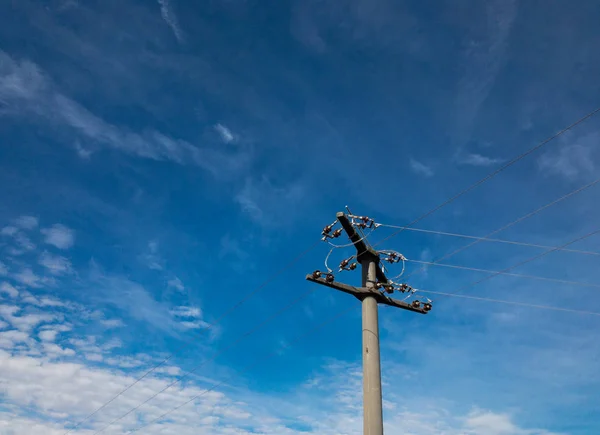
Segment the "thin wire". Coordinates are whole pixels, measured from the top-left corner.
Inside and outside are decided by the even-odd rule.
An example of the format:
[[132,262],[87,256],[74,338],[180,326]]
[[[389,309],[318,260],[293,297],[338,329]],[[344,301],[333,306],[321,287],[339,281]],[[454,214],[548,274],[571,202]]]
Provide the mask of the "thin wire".
[[[511,160],[486,176],[432,209],[408,224],[407,227],[411,227],[442,208],[489,180],[516,163],[525,157],[541,148],[553,140],[595,115],[600,111],[600,106],[568,126],[531,148]],[[399,230],[386,237],[378,242],[374,246],[380,244],[404,231],[404,229],[399,229]]]
[[[405,270],[406,263],[405,262],[406,259],[404,255],[397,251],[391,250],[381,250],[383,251],[378,251],[378,253],[383,253],[388,255],[391,253],[395,254],[402,262],[402,267],[401,272],[397,275],[391,278],[388,278],[388,280],[391,284],[395,280],[399,278],[404,274]],[[382,271],[387,274],[387,268],[380,260]]]
[[570,312],[589,315],[600,316],[600,312],[594,312],[590,311],[573,309],[558,307],[549,306],[534,304],[519,302],[502,300],[489,298],[466,295],[457,294],[453,293],[447,293],[435,291],[423,290],[419,289],[420,292],[425,293],[438,295],[450,297],[455,297],[489,302],[507,304],[527,307],[531,308],[551,310],[558,311]]
[[[526,214],[504,226],[489,233],[482,238],[487,238],[519,223],[564,200],[589,188],[599,183],[600,183],[600,178],[599,178],[575,190],[570,192],[551,202],[531,212]],[[435,259],[434,262],[438,262],[451,257],[481,242],[481,240],[476,240],[468,244],[442,256],[442,257]],[[421,268],[409,274],[406,278],[407,279],[412,276],[425,270],[426,266]],[[561,247],[551,247],[552,252],[563,249]]]
[[[192,402],[211,391],[224,384],[226,381],[220,381],[192,398],[145,424],[127,433],[130,434],[137,432],[155,423],[175,411]],[[313,333],[342,316],[354,308],[354,305],[344,310],[333,317],[330,318],[304,333],[298,336],[289,343],[287,347],[291,346],[307,336]],[[280,349],[279,349],[267,355],[242,369],[239,373],[244,373],[267,360],[279,354]]]
[[334,250],[337,248],[332,248],[327,255],[324,262],[325,264],[326,270],[327,268],[328,273],[333,273],[332,269],[328,266],[328,260],[330,256]]
[[[207,330],[219,324],[221,321],[262,290],[276,278],[288,269],[314,248],[322,242],[319,240],[313,244],[267,278],[266,280],[247,295],[236,303],[228,310],[224,313],[214,322],[201,329],[201,331]],[[67,431],[64,435],[70,434],[82,424],[88,420],[138,383],[149,375],[168,362],[174,356],[173,352],[160,362],[148,370],[133,382],[118,393]],[[185,343],[175,350],[183,349]]]
[[487,273],[496,273],[509,276],[540,280],[565,284],[587,287],[600,288],[599,284],[586,283],[582,282],[552,278],[530,275],[496,271],[492,270],[456,265],[441,263],[429,262],[407,259],[406,261],[420,264],[443,267]]
[[579,237],[564,244],[559,247],[553,248],[531,257],[503,270],[495,272],[492,274],[482,279],[469,284],[455,291],[455,293],[458,293],[481,283],[501,274],[508,272],[516,268],[541,258],[564,247],[568,246],[593,236],[600,233],[600,228],[583,236]]
[[[474,236],[456,233],[447,232],[417,228],[410,228],[402,226],[383,224],[378,223],[377,225],[381,227],[404,229],[408,231],[432,234],[477,240],[487,242],[491,242],[514,245],[546,249],[552,248],[552,246],[543,245],[500,239]],[[561,249],[561,251],[587,255],[600,256],[600,252],[569,249]]]
[[131,409],[127,412],[109,423],[92,434],[97,435],[103,432],[115,423],[121,420],[158,396],[174,385],[180,382],[210,362],[215,361],[217,357],[239,344],[242,341],[256,332],[299,303],[315,291],[315,288],[310,288],[305,292],[303,293],[297,298],[276,312],[271,316],[250,330],[238,337],[238,339],[229,345],[221,349],[210,358],[205,360],[182,376],[170,383],[161,390],[157,392],[144,401]]

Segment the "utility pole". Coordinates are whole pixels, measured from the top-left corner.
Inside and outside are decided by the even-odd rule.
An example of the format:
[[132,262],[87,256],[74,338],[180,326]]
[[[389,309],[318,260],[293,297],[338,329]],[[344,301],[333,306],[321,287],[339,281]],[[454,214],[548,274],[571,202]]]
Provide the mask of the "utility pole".
[[[430,302],[422,303],[416,300],[411,303],[391,298],[387,295],[397,290],[403,293],[414,291],[411,287],[404,284],[399,286],[387,278],[380,264],[381,260],[380,253],[367,244],[365,237],[360,235],[355,229],[377,228],[375,222],[367,217],[347,215],[343,212],[338,212],[336,222],[326,227],[323,231],[323,240],[333,239],[339,237],[341,229],[332,232],[334,225],[339,222],[354,246],[357,253],[340,264],[340,271],[356,269],[356,263],[350,263],[354,258],[361,265],[362,273],[362,282],[360,288],[337,282],[331,270],[326,273],[318,271],[306,276],[307,280],[353,295],[362,302],[362,346],[363,368],[363,435],[383,435],[383,422],[380,353],[378,315],[378,303],[411,311],[425,315],[431,308]],[[391,252],[386,259],[389,263],[404,261],[403,255]]]

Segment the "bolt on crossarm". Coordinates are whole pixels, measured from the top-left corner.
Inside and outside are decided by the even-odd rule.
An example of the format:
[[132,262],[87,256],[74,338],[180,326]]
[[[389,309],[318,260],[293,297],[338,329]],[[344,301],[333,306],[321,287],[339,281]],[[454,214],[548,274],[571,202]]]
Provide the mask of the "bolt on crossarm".
[[324,278],[322,273],[317,271],[307,276],[307,280],[353,295],[362,302],[362,345],[363,367],[363,435],[383,435],[382,392],[378,316],[378,304],[383,304],[423,314],[429,311],[430,305],[411,304],[390,297],[383,293],[380,288],[393,289],[380,265],[379,253],[366,244],[364,237],[359,236],[353,224],[345,213],[338,212],[337,219],[357,250],[356,258],[362,269],[362,280],[361,287],[356,287],[336,282],[330,272]]

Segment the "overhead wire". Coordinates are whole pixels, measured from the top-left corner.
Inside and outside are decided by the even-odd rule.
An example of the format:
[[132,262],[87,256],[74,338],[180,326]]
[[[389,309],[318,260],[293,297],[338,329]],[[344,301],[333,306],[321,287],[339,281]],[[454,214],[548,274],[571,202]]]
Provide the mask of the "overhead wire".
[[569,312],[589,315],[600,316],[600,312],[597,312],[560,307],[541,305],[515,301],[510,301],[476,296],[442,292],[419,289],[419,292],[423,293],[443,296],[448,297],[456,297],[466,299],[490,302],[495,303],[507,304],[539,309],[544,309],[548,310]]
[[[577,120],[568,126],[517,156],[479,180],[430,210],[409,223],[404,227],[411,227],[439,210],[449,204],[481,185],[516,163],[549,143],[595,115],[600,111],[600,106]],[[374,244],[376,246],[396,236],[404,231],[404,228],[397,231]]]
[[471,283],[467,285],[456,290],[455,293],[458,293],[495,277],[499,275],[510,271],[514,269],[546,256],[553,252],[565,247],[589,238],[600,233],[600,229],[598,229],[576,238],[558,247],[552,248],[534,256],[528,258],[500,271],[497,271],[486,277],[477,281]]
[[[546,209],[559,203],[575,195],[600,183],[600,178],[595,180],[568,193],[540,207],[533,211],[528,213],[505,225],[483,236],[482,238],[488,238],[517,224],[529,218],[530,218]],[[483,240],[475,240],[468,244],[446,254],[434,260],[435,263],[449,258],[481,242]],[[412,276],[425,270],[427,266],[424,266],[419,269],[410,273],[405,279],[407,279]],[[550,247],[554,251],[563,249],[560,247]]]
[[215,361],[217,357],[221,355],[225,352],[233,348],[247,338],[264,327],[299,303],[315,291],[315,288],[310,288],[304,292],[297,298],[277,311],[265,320],[261,322],[253,328],[245,333],[239,336],[237,340],[226,346],[220,349],[212,356],[190,370],[180,377],[166,385],[163,389],[155,393],[144,401],[132,408],[124,414],[112,421],[93,433],[93,435],[97,435],[103,432],[115,423],[121,420],[137,410],[147,403],[166,391],[174,385],[178,383],[209,363]]
[[486,273],[496,273],[508,276],[546,281],[585,287],[600,288],[600,284],[587,283],[583,282],[561,279],[546,277],[532,275],[512,273],[472,267],[442,263],[429,262],[416,260],[406,259],[407,262],[409,262],[431,266],[435,266],[471,271]]
[[[128,432],[128,434],[135,433],[150,426],[172,413],[180,409],[184,406],[196,400],[206,394],[214,390],[225,383],[225,381],[220,381],[209,388],[204,390],[181,404],[164,413],[145,424],[135,429]],[[341,317],[354,308],[354,305],[341,311],[334,316],[329,318],[302,334],[296,337],[288,343],[288,347],[297,343],[304,338],[314,333],[335,320]],[[280,349],[277,349],[248,365],[243,368],[238,373],[244,373],[250,370],[256,366],[263,363],[267,360],[279,355]]]
[[[261,291],[277,277],[294,265],[298,261],[316,247],[320,243],[320,239],[292,259],[279,269],[268,277],[251,292],[237,302],[214,321],[206,326],[201,328],[199,332],[208,330],[219,324],[224,319],[235,311],[242,305]],[[133,382],[123,389],[110,399],[97,408],[63,434],[68,435],[118,398],[165,364],[173,358],[175,352],[171,353],[162,360],[143,373],[140,377],[136,378]],[[183,343],[177,350],[181,349],[188,343]]]
[[[477,240],[484,242],[489,242],[537,248],[546,249],[552,248],[552,246],[516,241],[501,239],[475,236],[457,233],[433,230],[418,228],[411,228],[404,226],[377,223],[378,228],[379,227],[402,229],[413,232],[417,232],[430,234]],[[561,251],[594,256],[600,256],[600,252],[572,249],[561,249]]]

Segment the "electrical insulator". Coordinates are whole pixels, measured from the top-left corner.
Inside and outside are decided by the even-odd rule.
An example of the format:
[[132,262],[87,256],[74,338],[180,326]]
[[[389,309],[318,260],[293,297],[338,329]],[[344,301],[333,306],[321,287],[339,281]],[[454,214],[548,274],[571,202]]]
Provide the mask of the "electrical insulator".
[[428,312],[429,311],[432,309],[432,305],[429,303],[425,303],[423,306],[424,310]]
[[313,272],[312,276],[316,279],[321,277],[322,275],[323,274],[319,271],[317,270]]
[[352,263],[351,265],[350,263],[349,269],[351,270],[355,270],[357,266],[357,263]]
[[401,284],[400,289],[401,292],[404,293],[408,290],[409,286],[406,284]]
[[419,308],[420,306],[420,301],[416,300],[414,301],[413,301],[411,305],[412,305],[413,308]]
[[356,224],[359,228],[364,229],[368,228],[367,227],[367,225],[363,222],[359,222],[361,223]]
[[390,294],[394,292],[394,287],[392,285],[388,285],[386,286],[385,287],[385,291]]
[[323,229],[322,234],[326,235],[330,233],[332,231],[333,227],[333,225],[329,225],[327,226]]
[[382,288],[382,284],[380,282],[376,282],[375,285],[375,286],[377,289],[381,289]]
[[342,261],[340,264],[340,269],[342,269],[346,268],[347,265],[348,267],[349,260],[347,259],[343,260]]
[[325,278],[328,283],[330,283],[334,282],[334,278],[335,279],[333,274],[329,273],[328,273]]
[[339,237],[342,233],[342,229],[338,229],[333,232],[332,237],[335,238]]

